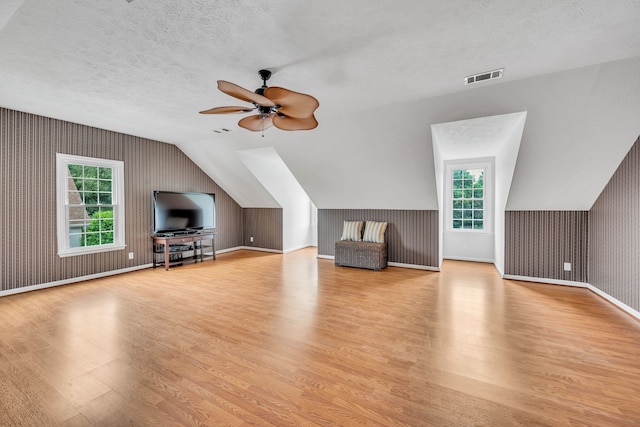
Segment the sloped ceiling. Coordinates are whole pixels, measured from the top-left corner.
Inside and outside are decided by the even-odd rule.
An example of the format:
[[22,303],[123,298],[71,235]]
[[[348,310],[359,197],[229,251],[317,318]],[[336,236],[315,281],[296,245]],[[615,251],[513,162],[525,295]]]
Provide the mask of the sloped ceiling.
[[[93,2],[78,0],[9,0],[0,5],[0,106],[177,144],[184,151],[243,206],[273,206],[278,204],[241,162],[237,151],[273,146],[318,208],[358,208],[437,209],[430,129],[431,124],[524,111],[528,114],[507,209],[588,209],[640,131],[637,121],[639,105],[640,3],[634,0],[612,2],[495,0],[489,2],[420,0],[399,3],[391,0],[301,2],[293,0],[277,0],[259,3],[243,0],[231,2],[148,0]],[[214,106],[238,103],[214,88],[216,79],[228,80],[250,89],[260,86],[257,71],[263,67],[275,71],[270,83],[316,96],[321,104],[317,117],[321,125],[314,131],[289,133],[271,129],[263,137],[236,127],[238,116],[206,117],[196,112]],[[468,88],[462,84],[465,75],[505,67],[503,79]],[[225,135],[211,132],[221,126],[233,130]]]

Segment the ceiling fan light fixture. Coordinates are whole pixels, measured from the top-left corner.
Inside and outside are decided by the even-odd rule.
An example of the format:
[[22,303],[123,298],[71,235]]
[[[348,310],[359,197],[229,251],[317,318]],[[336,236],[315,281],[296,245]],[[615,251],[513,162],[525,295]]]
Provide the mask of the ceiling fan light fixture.
[[230,106],[218,107],[200,111],[201,114],[220,114],[243,113],[255,111],[259,114],[243,118],[238,122],[239,126],[252,131],[263,131],[269,127],[274,126],[283,130],[310,130],[316,128],[318,123],[314,116],[314,112],[319,106],[319,102],[312,96],[296,92],[280,87],[267,87],[266,82],[271,76],[271,71],[263,69],[258,72],[264,84],[253,92],[232,83],[222,80],[218,80],[218,90],[236,98],[252,104],[252,108]]

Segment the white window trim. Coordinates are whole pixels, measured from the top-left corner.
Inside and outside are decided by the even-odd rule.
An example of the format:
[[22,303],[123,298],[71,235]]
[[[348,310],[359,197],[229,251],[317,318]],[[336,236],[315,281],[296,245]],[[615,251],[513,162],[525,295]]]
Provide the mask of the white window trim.
[[[445,219],[446,225],[445,230],[449,232],[493,234],[494,215],[493,202],[494,197],[493,172],[493,159],[484,159],[457,161],[449,161],[445,162],[446,173],[444,195],[444,203]],[[453,208],[452,209],[453,196],[452,191],[453,171],[460,169],[484,169],[484,209],[483,216],[484,220],[483,224],[484,230],[470,229],[454,229],[452,224]]]
[[[120,250],[126,249],[125,239],[124,179],[124,162],[120,161],[95,158],[56,153],[57,217],[57,234],[58,256],[63,257]],[[66,209],[68,204],[67,177],[68,164],[80,164],[101,167],[109,167],[113,169],[112,180],[112,186],[114,210],[114,243],[96,246],[70,247],[68,209]]]

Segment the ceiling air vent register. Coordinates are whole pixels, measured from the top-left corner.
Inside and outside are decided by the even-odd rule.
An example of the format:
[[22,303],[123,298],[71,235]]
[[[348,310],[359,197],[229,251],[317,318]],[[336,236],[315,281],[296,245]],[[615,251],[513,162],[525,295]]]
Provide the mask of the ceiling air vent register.
[[498,69],[477,74],[465,77],[465,85],[468,85],[480,82],[494,79],[502,77],[504,70],[502,67],[502,69]]

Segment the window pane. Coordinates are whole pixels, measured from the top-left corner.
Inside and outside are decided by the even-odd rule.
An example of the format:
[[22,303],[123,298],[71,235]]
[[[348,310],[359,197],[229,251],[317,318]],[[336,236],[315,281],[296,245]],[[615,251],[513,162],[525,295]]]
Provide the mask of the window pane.
[[113,232],[102,232],[104,233],[100,233],[101,243],[102,244],[109,244],[113,243]]
[[69,239],[69,243],[71,248],[75,248],[85,246],[85,234],[70,234]]
[[473,190],[474,196],[474,198],[483,198],[483,190],[481,189],[475,189],[477,190]]
[[461,189],[463,185],[463,181],[461,180],[453,180],[453,188],[456,189]]
[[462,226],[462,221],[460,220],[453,220],[453,228],[456,229],[460,229]]
[[456,219],[461,219],[462,217],[462,211],[460,210],[453,210],[453,218]]
[[481,210],[474,210],[473,213],[473,218],[476,219],[483,219],[483,211]]
[[87,218],[91,218],[92,217],[98,212],[100,208],[96,206],[90,206],[86,207]]
[[462,198],[463,194],[463,190],[453,190],[453,199]]
[[465,190],[467,189],[463,190],[464,194],[464,198],[472,198],[473,192],[475,190]]
[[472,229],[473,220],[464,220],[463,223],[463,229]]
[[483,228],[483,221],[481,220],[478,220],[474,221],[474,229],[478,230],[482,230]]
[[98,233],[87,233],[86,236],[86,246],[95,246],[100,244],[100,234]]
[[84,177],[87,178],[97,178],[98,174],[98,167],[92,166],[85,166],[84,169]]
[[476,209],[483,209],[483,201],[481,200],[474,200],[473,203],[473,208]]
[[111,193],[99,193],[99,203],[102,204],[111,204],[112,202],[112,200]]
[[70,233],[72,234],[76,234],[81,233],[84,231],[84,227],[86,222],[83,218],[78,220],[71,220],[70,223]]
[[453,178],[455,179],[459,179],[463,178],[463,170],[454,170],[453,173]]
[[112,169],[110,168],[100,167],[99,170],[99,178],[109,180],[113,179],[112,178]]
[[98,194],[94,192],[84,192],[84,203],[87,205],[96,205],[98,202]]
[[463,213],[463,219],[472,219],[473,217],[473,211],[471,210],[464,210]]
[[108,180],[102,180],[98,181],[98,190],[102,192],[111,192],[112,190],[112,181]]
[[68,190],[71,191],[82,190],[82,180],[78,179],[69,178],[68,181]]
[[86,217],[86,212],[84,208],[85,207],[77,206],[70,206],[69,209],[69,220],[73,221],[74,220],[84,220]]
[[67,198],[69,205],[81,205],[83,204],[82,193],[79,192],[74,190],[75,191],[69,191],[67,194]]
[[453,208],[456,209],[461,209],[463,206],[463,201],[461,200],[454,200],[453,203]]
[[473,207],[472,202],[471,200],[464,200],[463,203],[463,207],[466,209],[471,209]]
[[465,179],[464,182],[464,188],[466,189],[473,188],[473,180],[469,179]]
[[83,185],[83,190],[85,191],[89,191],[93,192],[98,190],[98,181],[93,179],[85,179]]
[[82,177],[83,175],[83,166],[81,165],[73,164],[69,164],[68,167],[69,172],[72,177]]
[[111,217],[107,217],[104,212],[100,214],[102,218],[98,221],[99,229],[101,231],[113,231],[114,227],[113,226],[113,221]]

